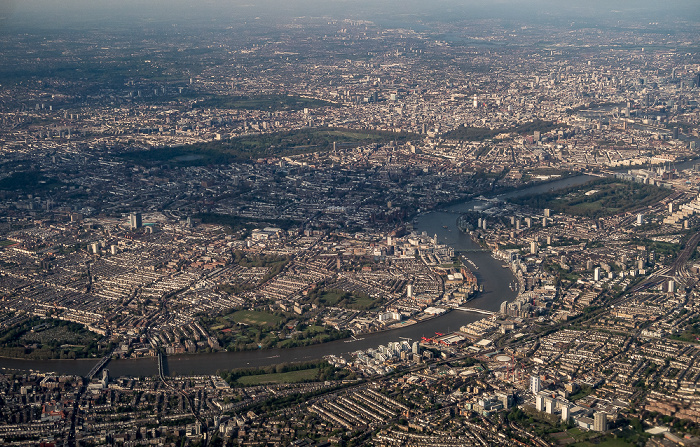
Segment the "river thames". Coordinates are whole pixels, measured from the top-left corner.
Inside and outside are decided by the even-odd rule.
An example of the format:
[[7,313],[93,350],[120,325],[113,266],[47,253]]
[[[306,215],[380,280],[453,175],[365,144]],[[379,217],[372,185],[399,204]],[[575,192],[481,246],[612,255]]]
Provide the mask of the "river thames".
[[[220,370],[239,368],[267,366],[280,363],[316,360],[328,355],[347,355],[355,351],[369,348],[406,338],[417,340],[424,336],[432,336],[436,332],[444,333],[457,330],[462,326],[482,318],[482,314],[454,310],[441,316],[403,328],[360,336],[355,340],[339,340],[323,344],[294,348],[236,352],[224,352],[168,356],[166,368],[170,375],[196,375],[213,374]],[[473,308],[497,312],[501,303],[515,299],[516,293],[509,285],[516,281],[510,270],[486,252],[465,252],[464,256],[472,261],[477,267],[469,266],[484,289],[468,305]],[[438,236],[439,242],[449,245],[459,252],[480,248],[470,237],[457,229],[457,219],[461,213],[472,209],[478,202],[471,201],[449,206],[443,210],[420,214],[413,223],[416,231]],[[97,361],[93,359],[79,360],[50,360],[46,361],[11,359],[2,358],[0,362],[1,372],[23,371],[54,372],[60,374],[86,375]],[[157,367],[155,358],[111,360],[107,366],[112,376],[157,376]],[[581,175],[539,185],[498,196],[503,198],[549,191],[585,183],[593,178]]]

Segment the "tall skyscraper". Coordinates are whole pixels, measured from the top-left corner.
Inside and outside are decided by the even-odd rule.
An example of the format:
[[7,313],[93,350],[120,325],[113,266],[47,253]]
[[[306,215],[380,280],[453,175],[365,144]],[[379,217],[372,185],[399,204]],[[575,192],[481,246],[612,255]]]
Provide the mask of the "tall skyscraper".
[[142,227],[142,217],[141,213],[135,212],[136,213],[131,213],[129,219],[130,224],[130,228],[133,230]]
[[530,377],[530,391],[534,394],[538,394],[541,390],[541,382],[539,376],[534,375]]
[[545,400],[545,396],[540,394],[539,394],[535,396],[535,404],[537,411],[545,411],[546,407]]
[[554,411],[556,407],[556,400],[550,397],[546,397],[548,398],[545,398],[545,409],[546,413],[550,414],[554,414]]
[[417,340],[412,344],[412,353],[417,355],[421,354],[421,348]]
[[607,415],[606,413],[601,411],[602,412],[596,412],[594,415],[594,431],[601,432],[603,432],[607,430]]
[[561,409],[561,418],[562,422],[567,423],[568,423],[571,417],[571,413],[569,405],[567,403],[563,403]]

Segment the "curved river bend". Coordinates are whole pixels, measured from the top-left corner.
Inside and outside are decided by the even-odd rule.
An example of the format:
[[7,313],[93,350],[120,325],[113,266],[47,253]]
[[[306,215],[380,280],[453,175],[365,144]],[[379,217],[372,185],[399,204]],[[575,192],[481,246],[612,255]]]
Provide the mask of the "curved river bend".
[[[219,370],[249,367],[261,367],[286,362],[299,362],[319,359],[326,355],[344,355],[359,350],[373,347],[405,337],[416,340],[425,335],[430,337],[436,332],[446,332],[458,330],[462,326],[484,317],[480,314],[458,311],[453,311],[439,317],[396,330],[364,335],[357,340],[339,340],[323,344],[287,349],[276,349],[268,350],[167,356],[167,366],[170,374],[214,374]],[[465,253],[478,267],[474,272],[484,289],[468,306],[496,312],[503,301],[510,301],[517,295],[508,285],[516,280],[510,271],[487,252]],[[457,230],[456,221],[460,213],[472,209],[477,202],[472,201],[451,206],[442,211],[431,212],[419,216],[414,223],[415,230],[432,235],[437,234],[439,241],[449,245],[457,251],[479,248],[469,236]],[[60,374],[86,375],[95,364],[97,360],[52,360],[46,361],[10,359],[0,358],[0,372],[25,371],[54,372]],[[150,376],[158,374],[155,358],[111,360],[107,366],[112,376]],[[582,175],[543,184],[498,196],[504,198],[549,191],[585,183],[593,177]]]

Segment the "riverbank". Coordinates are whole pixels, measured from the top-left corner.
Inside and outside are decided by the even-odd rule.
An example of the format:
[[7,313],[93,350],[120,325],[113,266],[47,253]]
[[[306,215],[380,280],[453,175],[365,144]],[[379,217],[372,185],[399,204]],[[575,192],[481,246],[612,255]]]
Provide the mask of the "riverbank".
[[[514,301],[518,299],[524,292],[525,288],[525,283],[522,275],[519,275],[517,270],[512,262],[508,262],[502,266],[509,269],[517,281],[517,285],[518,287],[517,291],[517,295],[515,296]],[[496,256],[496,252],[492,252],[492,256],[497,260],[501,262],[505,262],[505,260],[500,259]]]
[[[347,355],[355,351],[374,347],[404,338],[416,340],[425,335],[431,335],[437,332],[447,333],[482,318],[482,315],[464,312],[448,312],[424,321],[394,329],[370,333],[357,340],[345,339],[309,346],[285,349],[276,348],[267,350],[207,353],[191,355],[174,355],[166,358],[170,374],[215,374],[217,370],[267,366],[282,363],[290,363],[321,359],[327,355]],[[446,209],[422,214],[415,219],[415,230],[437,235],[439,242],[450,246],[456,251],[460,251],[478,267],[474,272],[478,282],[485,289],[470,301],[470,307],[498,313],[502,301],[512,301],[518,295],[507,286],[516,279],[511,270],[502,268],[502,263],[496,260],[490,252],[485,252],[466,235],[457,229],[455,215],[473,208],[476,201],[472,200],[450,206]],[[35,361],[16,359],[0,359],[0,371],[21,371],[54,372],[60,374],[86,375],[98,360],[69,360]],[[158,372],[155,357],[145,358],[112,360],[107,366],[113,376],[155,376]],[[498,196],[503,199],[513,195],[530,194],[582,184],[591,179],[591,176],[577,176],[540,184],[536,186]]]

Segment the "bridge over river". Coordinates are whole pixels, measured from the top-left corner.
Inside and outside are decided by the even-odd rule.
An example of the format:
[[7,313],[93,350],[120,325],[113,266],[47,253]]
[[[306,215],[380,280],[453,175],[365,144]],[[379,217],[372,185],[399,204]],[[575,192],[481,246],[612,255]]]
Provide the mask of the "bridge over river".
[[452,309],[466,312],[470,312],[477,313],[485,315],[495,315],[496,313],[491,311],[480,309],[475,308],[459,307],[455,307]]
[[114,352],[111,352],[108,354],[99,361],[89,372],[86,376],[87,380],[92,380],[97,373],[109,362],[113,353]]

